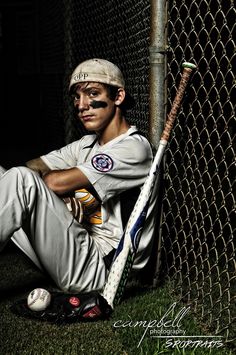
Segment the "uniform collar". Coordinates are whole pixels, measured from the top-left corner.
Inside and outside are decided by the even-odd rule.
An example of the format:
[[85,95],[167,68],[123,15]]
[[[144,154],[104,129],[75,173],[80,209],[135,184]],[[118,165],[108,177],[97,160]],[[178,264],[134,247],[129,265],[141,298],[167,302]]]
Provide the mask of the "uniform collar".
[[[116,141],[116,142],[124,138],[124,136],[128,136],[132,135],[136,133],[140,133],[137,128],[137,127],[133,125],[134,126],[132,126],[127,130],[128,131],[116,137],[110,141],[103,145],[111,144],[110,143],[115,141]],[[88,145],[84,147],[83,148],[83,149],[92,148],[93,148],[96,143],[97,143],[98,139],[98,137],[95,137],[95,138],[92,143],[91,143]]]

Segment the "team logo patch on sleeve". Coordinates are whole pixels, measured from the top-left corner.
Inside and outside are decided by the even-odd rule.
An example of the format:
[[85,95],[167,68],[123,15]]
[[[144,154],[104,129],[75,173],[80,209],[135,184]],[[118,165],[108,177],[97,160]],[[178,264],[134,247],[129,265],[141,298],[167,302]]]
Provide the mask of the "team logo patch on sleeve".
[[102,172],[106,172],[110,171],[113,167],[113,160],[108,155],[104,154],[96,154],[92,159],[92,164],[95,169]]

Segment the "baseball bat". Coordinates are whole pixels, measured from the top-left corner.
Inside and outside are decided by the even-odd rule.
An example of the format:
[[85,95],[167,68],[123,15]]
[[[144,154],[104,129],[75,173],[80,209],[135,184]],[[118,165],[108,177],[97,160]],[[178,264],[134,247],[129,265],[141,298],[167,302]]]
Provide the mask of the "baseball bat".
[[196,67],[194,64],[187,62],[182,63],[183,71],[179,85],[170,111],[167,117],[163,132],[162,133],[158,148],[148,175],[137,200],[126,226],[125,230],[119,243],[109,272],[108,277],[103,290],[102,295],[107,301],[112,308],[119,303],[123,295],[124,291],[134,260],[135,255],[138,248],[139,242],[146,218],[151,198],[153,188],[160,171],[160,167],[162,160],[172,129],[175,120],[179,111],[186,88],[192,72]]

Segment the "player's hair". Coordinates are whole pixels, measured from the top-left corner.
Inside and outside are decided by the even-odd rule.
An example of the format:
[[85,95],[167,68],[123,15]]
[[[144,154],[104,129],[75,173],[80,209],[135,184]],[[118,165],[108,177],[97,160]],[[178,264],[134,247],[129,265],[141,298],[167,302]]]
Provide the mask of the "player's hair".
[[[128,110],[133,108],[135,105],[135,101],[133,97],[128,93],[126,92],[125,98],[123,102],[122,102],[120,106],[119,106],[123,113],[124,113]],[[118,89],[120,88],[107,84],[101,84],[106,88],[108,93],[108,97],[113,101],[115,101],[116,97],[118,93]]]

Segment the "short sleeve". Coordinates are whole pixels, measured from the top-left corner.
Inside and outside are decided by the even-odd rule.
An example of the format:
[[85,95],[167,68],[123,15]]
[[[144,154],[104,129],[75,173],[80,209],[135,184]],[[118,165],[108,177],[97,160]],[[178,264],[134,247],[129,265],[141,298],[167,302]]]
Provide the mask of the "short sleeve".
[[105,201],[116,195],[121,193],[126,190],[139,186],[143,184],[148,173],[152,159],[152,153],[150,145],[146,139],[138,134],[134,136],[130,136],[115,145],[111,146],[102,147],[93,154],[89,160],[78,166],[78,167],[87,177],[95,189],[102,201]]
[[83,139],[76,141],[61,148],[62,149],[55,150],[45,155],[41,156],[41,158],[47,165],[50,169],[55,170],[66,169],[77,166],[78,162],[78,157],[79,157],[83,147],[84,141],[85,139],[81,138]]

